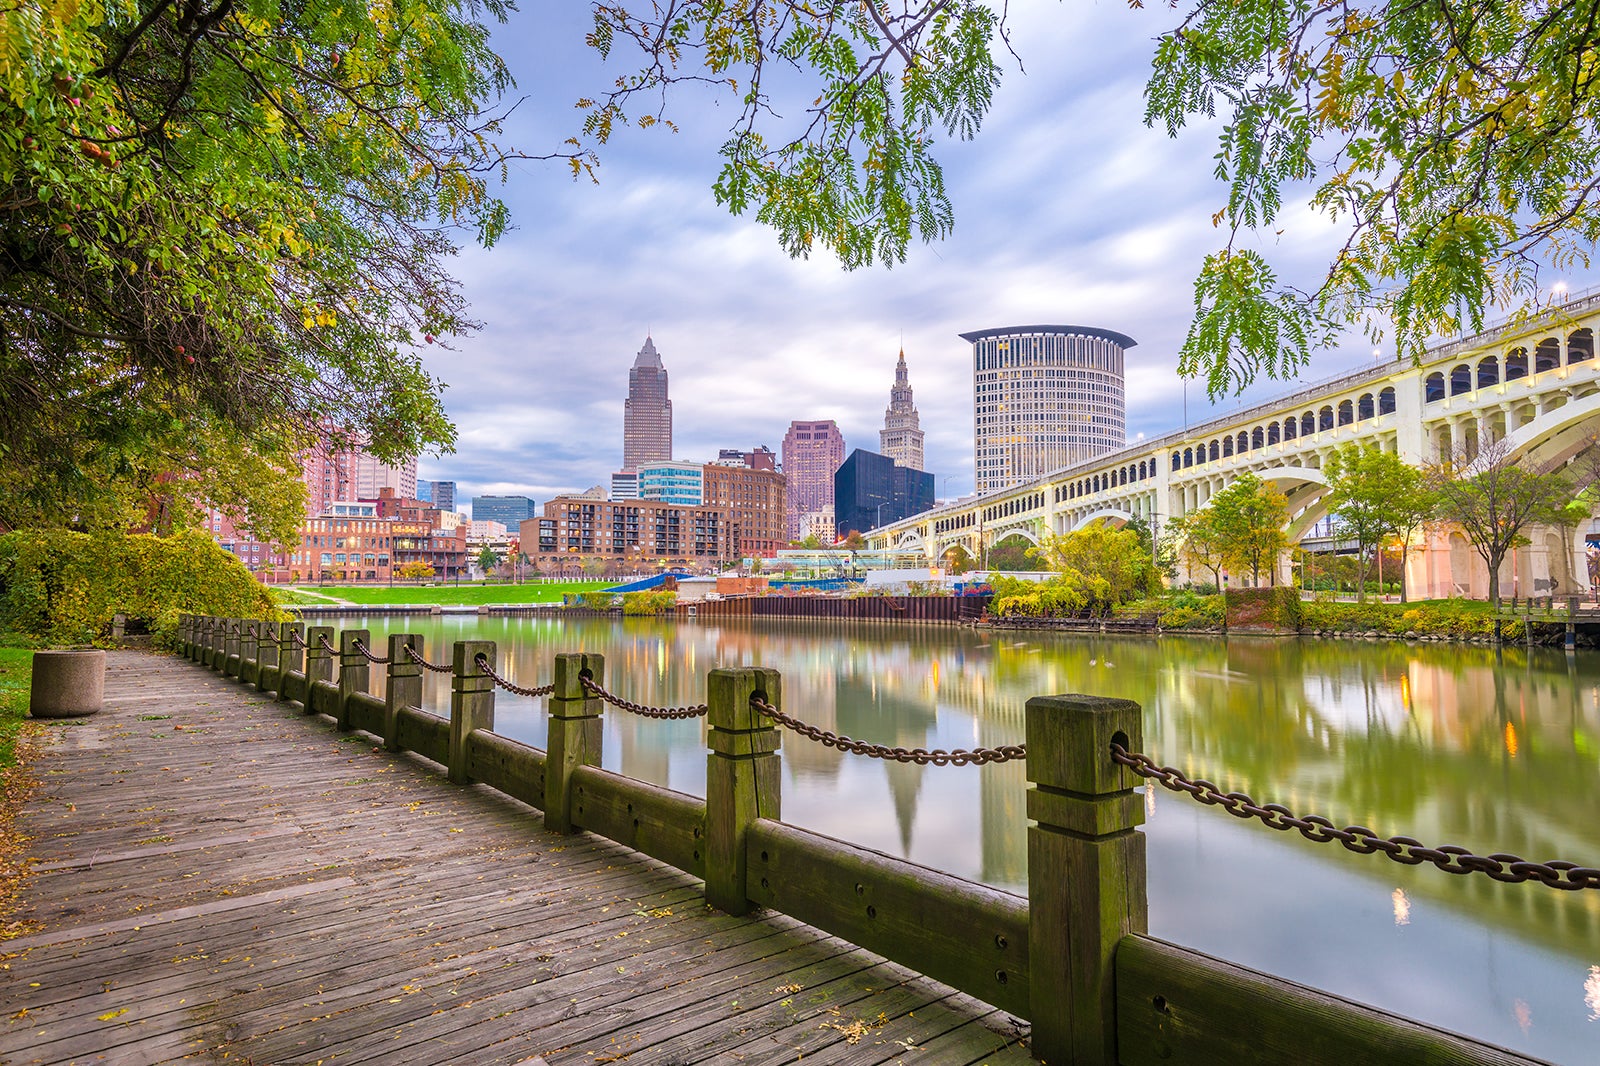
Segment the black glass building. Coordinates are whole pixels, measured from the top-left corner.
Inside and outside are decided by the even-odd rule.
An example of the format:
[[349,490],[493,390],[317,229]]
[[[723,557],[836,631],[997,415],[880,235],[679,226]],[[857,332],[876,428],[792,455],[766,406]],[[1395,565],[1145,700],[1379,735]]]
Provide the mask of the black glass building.
[[847,457],[834,476],[835,527],[840,538],[853,530],[861,533],[930,509],[935,503],[935,479],[932,473],[897,465],[887,456],[857,448]]

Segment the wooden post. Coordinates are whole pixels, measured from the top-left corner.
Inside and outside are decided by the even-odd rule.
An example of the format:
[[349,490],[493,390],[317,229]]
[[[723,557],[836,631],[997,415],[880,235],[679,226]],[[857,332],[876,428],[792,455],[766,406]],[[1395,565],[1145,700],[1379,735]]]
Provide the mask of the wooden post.
[[223,619],[225,631],[223,660],[221,664],[221,671],[226,676],[238,676],[241,657],[242,632],[244,620],[237,618]]
[[705,887],[707,902],[728,914],[743,915],[751,909],[746,888],[746,831],[757,818],[780,818],[780,786],[779,737],[775,724],[751,706],[752,696],[759,696],[773,706],[781,706],[781,680],[778,671],[761,668],[713,669],[708,676],[708,755],[706,788]]
[[604,687],[604,659],[600,654],[556,654],[554,669],[554,689],[548,703],[548,730],[545,786],[544,817],[546,828],[559,833],[572,833],[580,826],[573,816],[574,809],[571,779],[576,768],[583,765],[600,766],[603,725],[601,718],[602,702],[584,689],[581,680],[585,677]]
[[339,701],[335,716],[337,728],[342,731],[350,730],[350,698],[357,693],[367,693],[370,689],[370,663],[357,648],[357,644],[370,650],[370,631],[366,629],[342,630],[339,645],[340,650]]
[[207,616],[201,620],[198,646],[196,650],[196,661],[202,665],[209,666],[213,652],[215,637],[215,617]]
[[257,684],[259,677],[261,623],[253,619],[245,619],[241,621],[240,656],[238,675],[241,682],[247,684]]
[[1567,617],[1564,632],[1564,647],[1568,650],[1575,650],[1575,620],[1578,600],[1577,596],[1568,596],[1567,601]]
[[228,636],[226,618],[214,617],[212,621],[210,652],[207,662],[208,666],[217,671],[221,672],[226,655],[226,647]]
[[401,751],[398,741],[398,713],[401,707],[421,707],[423,698],[422,666],[407,653],[407,648],[414,649],[418,656],[424,656],[424,638],[418,634],[392,634],[388,636],[387,653],[388,660],[383,733],[386,751]]
[[177,649],[181,657],[187,657],[189,653],[190,642],[189,635],[189,622],[190,616],[186,614],[179,614],[176,632]]
[[332,681],[332,653],[322,646],[322,638],[326,637],[331,645],[335,630],[329,626],[312,626],[306,630],[306,684],[303,699],[304,710],[308,713],[312,712],[312,690],[316,681]]
[[1028,777],[1027,816],[1038,823],[1028,830],[1032,1053],[1054,1066],[1113,1066],[1117,1063],[1113,955],[1120,940],[1128,934],[1147,932],[1146,837],[1134,828],[1145,820],[1134,772],[1112,761],[1110,746],[1114,741],[1132,752],[1143,749],[1141,707],[1133,701],[1080,695],[1029,698],[1025,714]]
[[304,646],[305,624],[297,621],[281,624],[279,628],[279,639],[280,643],[279,656],[280,683],[277,692],[277,698],[280,702],[291,698],[288,677],[293,672],[303,672],[305,652]]
[[269,621],[258,622],[260,634],[257,647],[258,668],[257,686],[259,692],[277,692],[281,687],[280,654],[278,623]]
[[468,770],[469,755],[468,738],[475,729],[493,730],[494,722],[494,681],[477,663],[478,656],[483,655],[492,669],[496,664],[496,644],[492,641],[457,641],[454,646],[447,778],[453,783],[466,784],[471,780]]

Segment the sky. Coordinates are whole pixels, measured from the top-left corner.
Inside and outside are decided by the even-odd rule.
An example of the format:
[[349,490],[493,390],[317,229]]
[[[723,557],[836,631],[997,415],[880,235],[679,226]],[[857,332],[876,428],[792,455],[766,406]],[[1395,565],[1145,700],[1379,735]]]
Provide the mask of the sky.
[[[501,190],[516,227],[490,250],[466,246],[451,266],[483,330],[422,351],[427,369],[446,384],[445,405],[460,434],[454,454],[420,457],[419,478],[456,481],[459,506],[479,494],[521,494],[538,501],[604,484],[620,465],[627,373],[648,334],[670,375],[675,458],[709,462],[721,448],[780,447],[790,420],[835,419],[849,447],[876,450],[898,355],[903,346],[939,498],[973,491],[972,353],[961,332],[1021,324],[1078,324],[1120,331],[1139,343],[1126,354],[1127,437],[1156,436],[1212,415],[1203,382],[1180,380],[1175,363],[1192,312],[1192,282],[1204,256],[1224,239],[1209,221],[1226,194],[1212,176],[1216,128],[1192,128],[1174,139],[1143,124],[1143,90],[1156,37],[1177,15],[1164,4],[1133,11],[1121,0],[1011,5],[1013,48],[992,112],[974,141],[942,144],[940,156],[956,218],[953,235],[934,245],[914,244],[905,264],[846,272],[826,253],[791,261],[765,226],[727,214],[712,198],[720,145],[739,110],[735,99],[690,89],[669,99],[668,113],[680,130],[622,130],[600,151],[599,184],[574,179],[560,163],[518,162]],[[583,44],[588,4],[529,3],[494,38],[518,82],[503,142],[531,153],[551,150],[579,129],[578,97],[600,95],[627,65],[621,54],[609,66]],[[1285,279],[1316,283],[1336,236],[1325,222],[1291,205],[1263,248]],[[1316,354],[1300,381],[1319,380],[1373,361],[1373,343],[1355,332],[1341,348]],[[1266,381],[1216,406],[1224,411],[1294,389],[1294,383]]]

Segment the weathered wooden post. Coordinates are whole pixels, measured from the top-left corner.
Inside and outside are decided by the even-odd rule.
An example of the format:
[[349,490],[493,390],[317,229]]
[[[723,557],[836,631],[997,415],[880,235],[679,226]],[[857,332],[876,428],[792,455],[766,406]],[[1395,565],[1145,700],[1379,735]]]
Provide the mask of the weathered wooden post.
[[221,670],[224,676],[238,676],[241,659],[242,636],[244,620],[237,618],[223,619],[225,630],[224,650]]
[[304,673],[304,648],[305,624],[298,622],[282,623],[279,627],[279,661],[280,681],[276,698],[281,701],[293,698],[290,675],[294,673]]
[[579,828],[573,813],[571,778],[578,766],[600,766],[603,728],[601,716],[602,702],[583,687],[582,680],[586,676],[597,685],[604,687],[604,658],[597,654],[562,653],[555,656],[553,688],[548,704],[548,730],[545,785],[544,819],[547,829],[568,834]]
[[205,664],[214,670],[221,671],[226,654],[227,630],[227,620],[219,617],[212,617],[211,624],[209,653]]
[[201,665],[209,665],[213,630],[212,626],[213,620],[209,615],[198,619],[195,646],[192,653],[192,658]]
[[401,751],[398,741],[398,713],[402,707],[421,707],[423,699],[422,666],[407,652],[410,648],[420,657],[424,655],[424,639],[420,634],[389,634],[387,648],[388,660],[383,733],[386,751]]
[[189,620],[190,616],[186,614],[179,614],[176,631],[177,650],[181,657],[188,657],[190,645]]
[[239,680],[246,684],[258,684],[259,676],[261,623],[253,619],[246,619],[241,622],[240,659],[238,673]]
[[493,730],[494,721],[494,681],[476,661],[482,655],[491,669],[496,665],[496,644],[492,641],[457,641],[454,646],[447,778],[454,784],[470,783],[468,738],[475,729]]
[[277,622],[264,621],[258,623],[260,634],[258,645],[258,668],[257,689],[262,692],[278,692],[282,687],[280,663],[280,642]]
[[1143,749],[1141,709],[1134,701],[1081,695],[1029,698],[1025,718],[1028,780],[1027,815],[1038,823],[1029,829],[1030,987],[1033,1055],[1055,1066],[1113,1066],[1117,1063],[1113,955],[1123,936],[1148,931],[1145,836],[1134,828],[1144,821],[1143,806],[1134,788],[1140,779],[1129,769],[1113,761],[1109,747],[1114,742],[1133,752]]
[[302,702],[306,713],[313,713],[314,688],[316,681],[332,681],[332,652],[324,643],[331,645],[335,629],[329,626],[311,626],[306,631],[306,675],[305,690]]
[[358,693],[367,693],[370,688],[370,664],[360,649],[369,648],[370,631],[366,629],[342,630],[339,644],[340,652],[339,700],[334,717],[339,731],[350,730],[350,701],[352,696]]
[[778,671],[761,668],[713,669],[708,676],[708,755],[706,788],[705,887],[707,902],[728,914],[741,915],[751,910],[746,887],[746,832],[756,818],[780,818],[780,784],[779,737],[775,724],[751,706],[752,697],[758,696],[773,706],[780,706],[781,680]]

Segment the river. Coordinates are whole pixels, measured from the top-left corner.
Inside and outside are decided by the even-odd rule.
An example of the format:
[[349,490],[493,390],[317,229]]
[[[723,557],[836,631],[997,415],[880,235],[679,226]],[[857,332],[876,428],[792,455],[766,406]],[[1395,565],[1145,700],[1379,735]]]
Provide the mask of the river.
[[[318,623],[370,626],[376,649],[387,632],[421,632],[432,660],[447,658],[442,641],[496,640],[502,676],[525,686],[549,682],[555,652],[603,653],[608,690],[655,706],[703,702],[708,669],[759,664],[782,672],[785,711],[861,740],[910,747],[965,747],[1022,742],[1024,703],[1032,695],[1077,692],[1133,699],[1145,708],[1145,748],[1153,758],[1265,802],[1435,844],[1600,866],[1600,652],[1237,637],[1132,639],[836,623],[726,623],[454,615],[368,618],[352,615]],[[1587,1066],[1600,1062],[1600,891],[1569,892],[1409,867],[1243,822],[1170,791],[1146,788],[1152,935],[1558,1063]],[[787,733],[782,740],[784,820],[1007,890],[1026,893],[1025,767],[916,767],[847,756]],[[703,721],[653,722],[606,709],[604,766],[691,794],[704,795]],[[543,701],[497,693],[496,731],[543,748],[546,728]],[[448,678],[429,676],[424,704],[440,712],[448,706]]]

